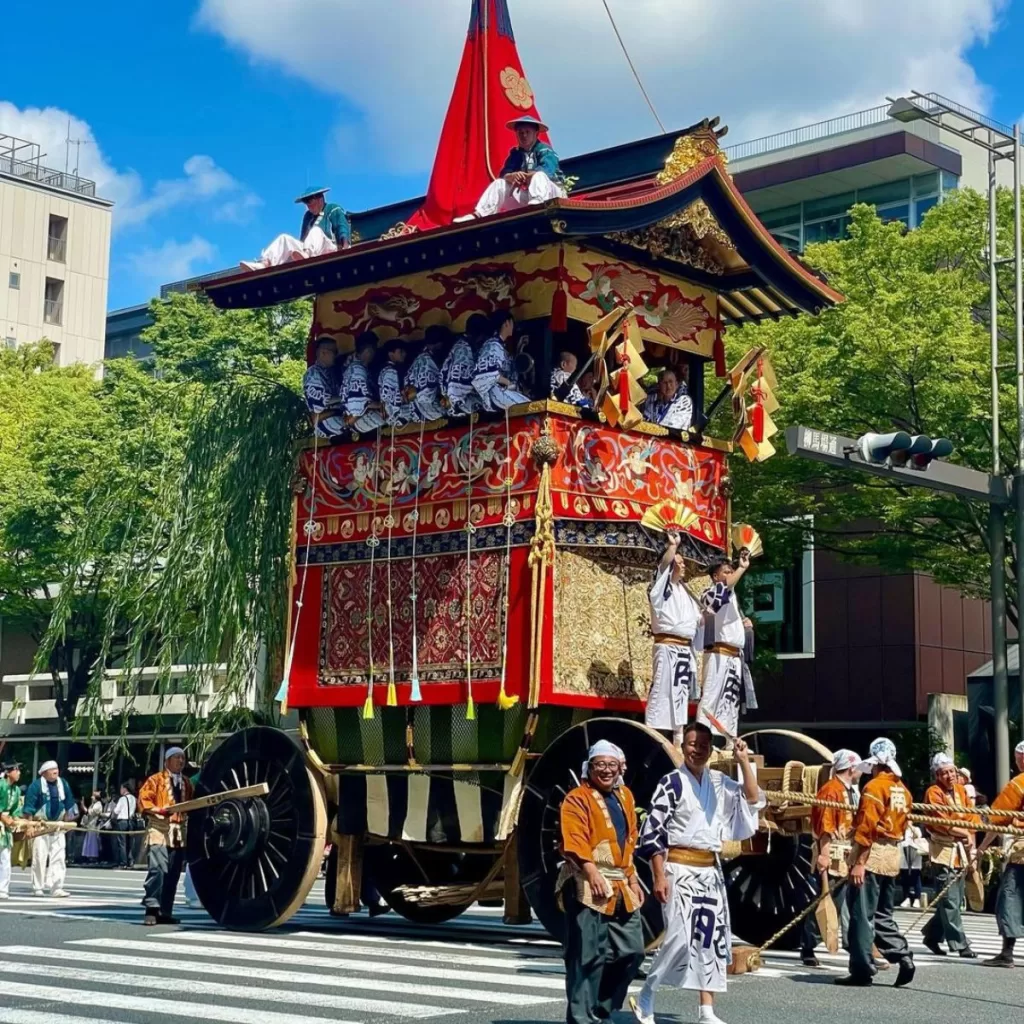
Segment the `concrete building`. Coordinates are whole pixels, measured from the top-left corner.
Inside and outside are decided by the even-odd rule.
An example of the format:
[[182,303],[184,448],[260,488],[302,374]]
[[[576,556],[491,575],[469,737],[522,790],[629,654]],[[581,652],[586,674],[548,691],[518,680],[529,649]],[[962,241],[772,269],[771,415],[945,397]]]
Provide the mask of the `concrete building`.
[[103,359],[109,268],[112,202],[97,197],[95,182],[45,166],[39,145],[0,134],[0,338],[8,348],[48,338],[56,345],[56,360],[61,366],[77,362],[92,364]]

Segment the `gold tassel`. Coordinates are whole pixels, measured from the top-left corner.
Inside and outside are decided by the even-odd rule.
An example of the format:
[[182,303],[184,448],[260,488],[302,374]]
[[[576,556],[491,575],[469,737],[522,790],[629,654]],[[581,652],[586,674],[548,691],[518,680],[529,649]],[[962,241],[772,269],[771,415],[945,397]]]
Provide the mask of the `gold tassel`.
[[511,696],[506,692],[504,679],[502,679],[497,701],[498,707],[503,710],[507,710],[516,705],[520,701],[518,696]]
[[386,704],[389,707],[395,707],[398,705],[395,681],[391,680],[388,685]]
[[476,711],[475,704],[472,692],[472,688],[470,685],[468,697],[466,715],[466,720],[472,721],[476,720]]
[[368,687],[367,696],[363,706],[362,718],[366,720],[374,719],[374,710],[372,685]]

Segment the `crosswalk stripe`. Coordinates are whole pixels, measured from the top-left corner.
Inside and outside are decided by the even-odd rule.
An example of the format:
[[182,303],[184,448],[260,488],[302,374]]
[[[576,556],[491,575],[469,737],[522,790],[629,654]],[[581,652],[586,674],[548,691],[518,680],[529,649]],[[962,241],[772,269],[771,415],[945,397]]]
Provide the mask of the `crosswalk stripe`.
[[[289,938],[283,941],[278,937],[250,934],[213,934],[182,932],[153,937],[183,941],[232,945],[261,946],[279,948],[286,943],[287,948],[311,952],[341,953],[358,956],[375,957],[380,955],[380,951],[341,941],[326,942]],[[511,959],[515,954],[498,951],[488,956],[475,956],[453,953],[437,952],[415,948],[410,944],[392,941],[387,951],[388,963],[394,958],[468,966],[477,966],[519,970],[524,968],[537,969],[537,963],[518,963]]]
[[[504,956],[513,951],[519,956],[535,959],[562,959],[562,945],[552,939],[538,939],[520,938],[503,927],[492,942],[501,944],[488,946],[477,943],[456,942],[449,940],[420,939],[414,940],[419,946],[449,950],[466,950],[482,954],[493,953],[495,957]],[[341,943],[350,942],[387,945],[390,950],[397,941],[394,937],[371,934],[343,929],[335,932],[304,930],[289,932],[289,938],[308,939]],[[166,937],[162,935],[153,937]]]
[[[388,993],[483,1003],[499,1003],[521,1006],[560,1000],[560,996],[518,992],[429,985],[421,982],[402,982],[391,980],[387,984]],[[341,975],[326,975],[283,970],[261,966],[259,972],[261,979],[292,986],[290,999],[294,999],[294,992],[298,987],[309,986],[365,991],[371,983],[370,979]],[[231,965],[213,964],[171,958],[133,956],[118,954],[117,961],[120,966],[144,969],[166,970],[181,974],[201,974],[221,977]],[[13,956],[53,958],[68,961],[109,965],[110,955],[66,946],[60,949],[26,946],[0,946],[0,952]],[[163,947],[152,947],[151,952],[160,953]]]
[[[224,1024],[307,1024],[311,1021],[330,1020],[332,1024],[356,1024],[352,1022],[267,1010],[261,1007],[250,1008],[232,1007],[143,996],[135,993],[122,994],[114,992],[74,989],[75,1005],[134,1012],[144,1012],[186,1018],[201,1021],[218,1021]],[[34,985],[16,982],[5,982],[4,997],[16,997],[53,1003],[57,992],[50,985]],[[301,1001],[301,994],[296,993],[296,1000]]]
[[[0,1008],[0,1024],[40,1024],[39,1010],[33,1010],[14,1008]],[[123,1024],[109,1019],[61,1014],[47,1010],[47,1024]]]
[[[404,964],[387,961],[371,961],[333,957],[287,954],[290,964],[386,975],[427,978],[444,981],[459,981],[503,987],[510,986],[525,988],[560,990],[564,989],[564,980],[557,977],[533,977],[511,973],[491,973],[423,966],[419,964]],[[187,956],[265,963],[266,955],[262,948],[243,949],[171,942],[156,947],[153,943],[112,938],[70,940],[69,945],[152,952],[157,948]],[[279,952],[286,953],[287,943],[281,942]]]
[[[266,988],[200,980],[192,978],[146,976],[106,970],[75,968],[62,965],[46,964],[47,976],[85,983],[113,986],[115,991],[125,988],[136,988],[164,992],[191,997],[200,996],[213,996],[244,1001],[248,1000],[295,1004],[296,993]],[[384,1013],[400,1017],[423,1018],[438,1016],[459,1011],[454,1007],[447,1008],[374,999],[362,999],[319,992],[302,992],[302,1004],[330,1009],[374,1013]],[[0,962],[0,974],[24,974],[23,964]],[[32,949],[32,956],[48,953],[46,949]],[[174,963],[168,962],[165,969],[174,970]],[[59,958],[60,952],[50,954]]]

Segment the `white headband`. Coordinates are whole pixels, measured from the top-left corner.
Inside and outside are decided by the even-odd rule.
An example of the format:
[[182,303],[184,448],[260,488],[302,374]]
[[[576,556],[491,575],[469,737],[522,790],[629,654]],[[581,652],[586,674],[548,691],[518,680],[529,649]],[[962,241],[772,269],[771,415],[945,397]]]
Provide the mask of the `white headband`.
[[38,770],[39,777],[41,776],[46,772],[50,770],[59,768],[58,763],[54,760],[48,760],[42,764]]

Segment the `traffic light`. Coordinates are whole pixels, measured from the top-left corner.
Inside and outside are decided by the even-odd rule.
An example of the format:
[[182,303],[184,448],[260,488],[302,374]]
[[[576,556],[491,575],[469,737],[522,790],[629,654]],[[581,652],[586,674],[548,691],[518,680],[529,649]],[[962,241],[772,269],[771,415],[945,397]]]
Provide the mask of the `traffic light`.
[[884,464],[892,458],[894,453],[905,451],[911,447],[913,439],[909,433],[901,431],[886,434],[868,433],[860,436],[857,440],[856,447],[864,461],[875,464]]
[[918,451],[914,451],[911,456],[911,468],[922,471],[926,470],[933,460],[945,458],[953,452],[954,447],[951,441],[945,438],[932,439],[920,434],[915,440],[929,443],[928,447]]

